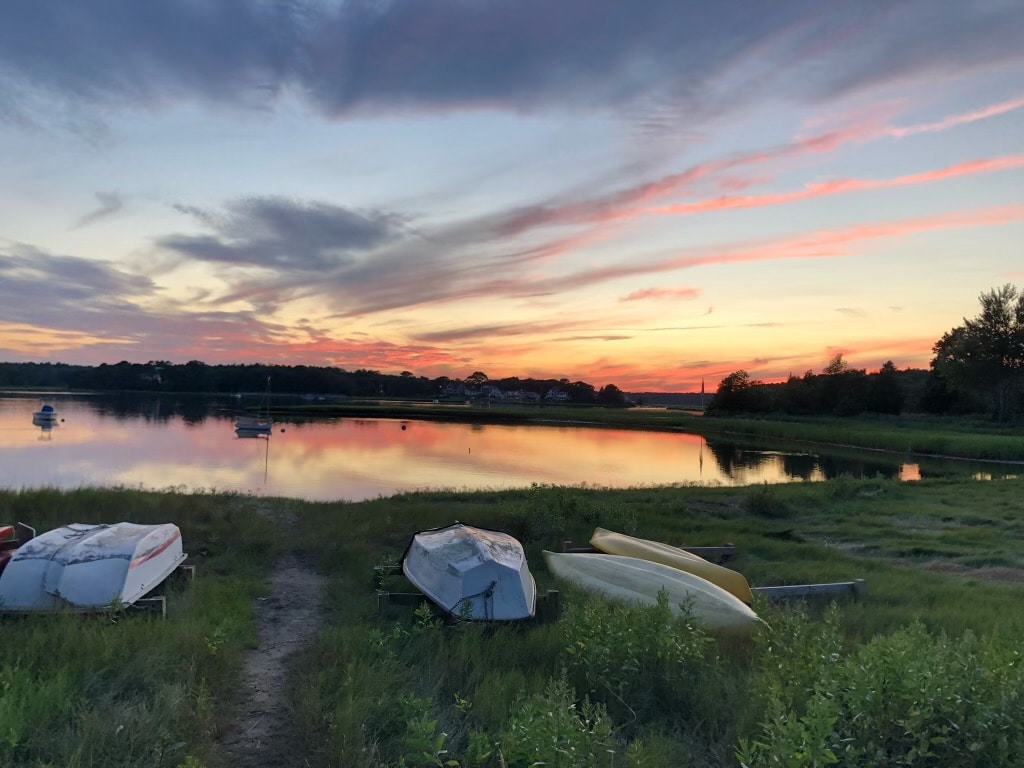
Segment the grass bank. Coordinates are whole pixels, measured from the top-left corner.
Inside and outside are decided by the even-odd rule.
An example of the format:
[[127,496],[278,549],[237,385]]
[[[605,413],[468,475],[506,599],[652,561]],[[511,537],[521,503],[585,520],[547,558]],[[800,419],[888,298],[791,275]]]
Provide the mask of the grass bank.
[[872,449],[912,455],[1008,462],[1024,462],[1024,430],[1019,426],[1004,426],[989,422],[905,416],[886,418],[810,418],[787,420],[699,417],[699,429],[690,421],[681,421],[683,430],[689,425],[706,436],[718,435],[739,438],[777,439],[829,445]]
[[273,409],[276,415],[316,418],[360,417],[538,425],[581,425],[612,428],[687,432],[733,439],[765,439],[882,450],[901,454],[1008,462],[1024,462],[1024,430],[1018,425],[1001,425],[988,421],[918,416],[825,418],[737,418],[704,416],[683,410],[582,406],[517,404],[472,405],[350,400],[337,404],[280,406]]
[[[173,597],[168,621],[38,617],[3,622],[0,655],[0,764],[220,767],[215,736],[252,634],[251,605],[275,551],[275,530],[258,510],[293,514],[301,521],[290,545],[308,553],[330,580],[327,629],[300,663],[289,694],[308,749],[298,765],[379,768],[399,766],[665,766],[859,766],[885,764],[916,766],[1015,766],[1024,749],[1024,672],[1018,644],[1024,617],[1016,608],[1024,592],[1024,495],[1019,482],[839,480],[822,483],[742,488],[659,488],[618,490],[548,487],[473,493],[416,493],[358,503],[313,503],[241,497],[81,490],[0,494],[0,520],[19,519],[42,527],[70,521],[174,521],[182,527],[187,550],[202,563],[196,585]],[[680,545],[736,544],[735,567],[754,585],[867,579],[867,600],[799,609],[756,606],[770,626],[748,641],[713,639],[693,620],[673,617],[665,607],[615,607],[553,581],[539,553],[569,540],[584,543],[597,525]],[[377,614],[372,566],[397,560],[413,532],[456,520],[506,530],[523,541],[540,589],[562,588],[563,617],[543,626],[444,625],[428,609]]]

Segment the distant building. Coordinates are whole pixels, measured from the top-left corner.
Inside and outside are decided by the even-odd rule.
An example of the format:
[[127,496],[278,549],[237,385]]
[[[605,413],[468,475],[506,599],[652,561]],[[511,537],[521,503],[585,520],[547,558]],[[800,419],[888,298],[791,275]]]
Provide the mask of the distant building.
[[497,386],[489,384],[483,384],[480,389],[480,396],[489,399],[505,399],[505,393]]

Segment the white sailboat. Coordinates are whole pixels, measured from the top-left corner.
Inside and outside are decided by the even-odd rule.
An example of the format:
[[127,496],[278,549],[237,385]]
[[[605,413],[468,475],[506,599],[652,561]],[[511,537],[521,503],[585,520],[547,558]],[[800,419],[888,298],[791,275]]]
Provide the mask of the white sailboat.
[[250,437],[269,436],[272,431],[272,421],[269,410],[270,406],[270,376],[267,380],[267,388],[256,414],[257,415],[240,415],[235,418],[235,429],[237,437]]

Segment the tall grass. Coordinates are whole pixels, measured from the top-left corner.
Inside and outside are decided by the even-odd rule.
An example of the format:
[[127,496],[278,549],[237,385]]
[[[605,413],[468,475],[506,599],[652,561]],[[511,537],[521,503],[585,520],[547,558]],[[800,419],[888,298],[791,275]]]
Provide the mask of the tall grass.
[[[299,663],[291,697],[310,765],[373,768],[404,766],[620,766],[721,768],[819,765],[1016,766],[1024,690],[1017,640],[1024,629],[1024,616],[1014,608],[1022,597],[1024,505],[1020,482],[927,481],[913,484],[847,477],[828,482],[745,488],[662,487],[613,490],[535,486],[518,490],[418,493],[358,503],[304,503],[242,497],[83,490],[0,495],[0,520],[21,518],[45,526],[72,520],[177,521],[202,568],[196,585],[172,595],[170,620],[40,617],[3,622],[0,674],[0,765],[218,766],[215,736],[246,645],[252,641],[251,601],[276,550],[275,531],[255,507],[292,515],[300,522],[290,544],[312,554],[330,579],[327,627]],[[596,525],[678,545],[735,544],[738,555],[731,565],[756,585],[867,579],[868,595],[862,602],[792,607],[754,606],[769,625],[749,641],[713,637],[689,616],[674,616],[666,606],[613,605],[558,583],[544,568],[540,551],[587,541]],[[397,561],[415,531],[456,521],[511,531],[523,541],[540,591],[562,588],[563,615],[551,624],[495,626],[444,621],[427,608],[377,615],[373,565]],[[412,591],[400,576],[387,588]]]
[[[1010,563],[1022,569],[1018,539],[1024,511],[1019,483],[928,482],[904,485],[890,480],[842,478],[834,482],[734,489],[656,488],[617,491],[538,486],[506,492],[410,494],[356,504],[312,504],[304,518],[311,536],[306,543],[338,577],[333,629],[324,634],[297,687],[303,726],[318,766],[603,766],[709,766],[826,765],[834,757],[845,765],[871,765],[868,753],[901,755],[902,765],[967,765],[972,745],[979,744],[988,766],[1010,766],[1017,741],[1000,741],[1024,692],[1024,682],[1014,676],[974,683],[968,672],[1014,661],[1008,651],[1024,626],[1024,617],[1010,609],[1023,595],[1020,585],[986,580],[984,563]],[[680,545],[735,544],[739,555],[733,565],[755,585],[868,579],[868,599],[833,609],[756,606],[769,625],[751,644],[710,637],[693,619],[672,617],[666,606],[615,606],[557,583],[543,569],[540,549],[585,542],[598,525]],[[485,626],[443,623],[426,608],[383,619],[373,610],[372,563],[397,560],[413,532],[456,520],[511,531],[524,542],[540,588],[561,587],[564,612],[558,623],[541,626]],[[932,694],[943,697],[980,696],[983,705],[958,711],[936,703],[926,716],[920,708]],[[887,696],[887,679],[905,675],[901,694],[883,707],[867,708],[872,696]],[[927,669],[945,670],[951,681],[943,688],[928,688]],[[970,743],[950,731],[940,749],[943,718],[953,718]],[[992,713],[996,701],[1007,702],[1008,717]],[[883,721],[906,722],[907,728],[880,727]],[[399,579],[388,588],[411,590]]]

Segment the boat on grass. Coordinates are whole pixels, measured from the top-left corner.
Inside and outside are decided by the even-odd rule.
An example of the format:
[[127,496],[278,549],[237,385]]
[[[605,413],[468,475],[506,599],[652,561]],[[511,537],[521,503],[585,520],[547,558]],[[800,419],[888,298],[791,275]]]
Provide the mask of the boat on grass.
[[746,604],[751,605],[753,598],[751,589],[745,577],[739,572],[717,565],[687,551],[660,542],[637,538],[598,527],[590,540],[590,544],[594,549],[607,554],[633,557],[663,564],[698,576],[725,590]]
[[181,533],[176,525],[169,523],[150,525],[122,522],[114,524],[69,524],[36,536],[15,537],[9,531],[0,542],[0,550],[14,542],[16,547],[6,549],[7,558],[0,572],[0,613],[60,612],[98,612],[117,606],[131,605],[151,592],[182,564],[187,556],[182,549]]
[[669,604],[674,613],[681,614],[684,606],[710,630],[725,632],[749,632],[760,620],[750,607],[725,590],[700,577],[664,564],[627,556],[593,553],[559,553],[544,551],[543,555],[548,568],[556,577],[570,582],[583,589],[617,601],[655,605],[659,593],[663,590],[667,593]]
[[406,578],[429,599],[448,615],[461,619],[493,621],[510,621],[532,618],[536,610],[536,585],[528,566],[522,544],[509,534],[456,523],[450,526],[418,532],[413,536],[402,558],[401,568]]

